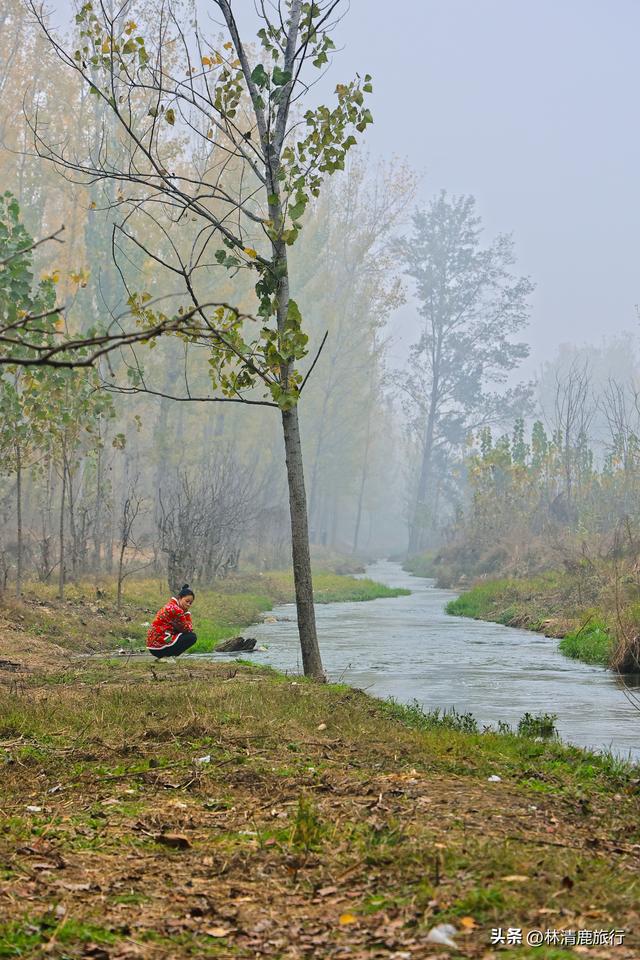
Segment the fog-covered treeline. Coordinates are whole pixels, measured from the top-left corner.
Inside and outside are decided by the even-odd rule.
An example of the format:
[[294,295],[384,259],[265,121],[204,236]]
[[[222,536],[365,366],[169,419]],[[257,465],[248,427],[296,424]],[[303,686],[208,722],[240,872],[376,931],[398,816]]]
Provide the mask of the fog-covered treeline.
[[640,371],[632,334],[604,342],[600,347],[564,347],[542,370],[536,389],[534,413],[526,419],[517,417],[509,426],[485,427],[470,434],[465,449],[461,448],[451,474],[454,492],[430,547],[441,582],[456,583],[462,577],[528,576],[554,567],[588,575],[597,565],[620,561],[635,563],[640,539]]
[[[287,563],[290,542],[282,439],[272,410],[194,399],[211,395],[209,354],[196,342],[174,338],[104,357],[94,370],[10,367],[2,377],[2,490],[1,585],[15,584],[19,593],[24,574],[57,581],[62,595],[66,579],[111,574],[121,579],[139,571],[167,572],[171,585],[184,578],[207,584],[244,562],[263,568]],[[404,296],[393,238],[412,201],[416,179],[402,162],[371,163],[364,152],[350,155],[342,172],[327,180],[317,198],[309,194],[302,241],[291,248],[290,272],[311,348],[302,377],[314,363],[300,408],[306,462],[311,539],[320,549],[345,553],[402,547],[402,434],[388,374],[386,322]],[[127,149],[126,139],[99,97],[60,66],[46,37],[19,2],[10,1],[3,9],[1,85],[13,94],[2,99],[0,122],[5,149],[0,152],[0,174],[9,193],[2,219],[20,248],[63,229],[62,241],[44,244],[12,261],[12,272],[22,269],[21,288],[4,291],[7,303],[22,297],[20,309],[33,315],[40,295],[66,307],[54,322],[75,335],[111,322],[129,308],[132,289],[155,303],[171,303],[176,294],[172,276],[158,261],[159,245],[169,248],[173,240],[139,217],[135,247],[127,246],[121,213],[125,188],[117,177],[84,177],[61,162],[43,162],[45,139],[51,155],[79,158],[105,148],[115,167]],[[251,310],[254,294],[245,273],[217,267],[214,298]],[[176,138],[168,143],[184,176],[201,177],[207,164],[206,146]],[[239,166],[231,162],[224,172],[226,190],[239,189]],[[79,42],[80,22],[70,43]]]
[[[251,97],[287,88],[287,74],[252,72],[253,93],[243,92],[233,44],[201,55],[204,76],[215,69],[227,112],[225,134],[203,128],[165,104],[140,115],[155,127],[159,110],[165,126],[148,148],[162,160],[158,215],[143,212],[154,191],[135,196],[141,174],[133,175],[137,88],[120,73],[121,97],[111,102],[86,82],[84,56],[93,51],[93,77],[134,52],[144,70],[150,57],[141,34],[155,26],[152,4],[139,13],[140,24],[118,15],[94,52],[102,24],[88,6],[64,37],[65,50],[77,47],[82,68],[61,69],[47,32],[19,0],[7,0],[2,12],[0,68],[0,105],[3,270],[1,295],[19,330],[21,316],[49,316],[51,337],[148,324],[175,315],[173,334],[106,353],[92,368],[4,365],[1,380],[0,587],[21,590],[25,576],[57,581],[61,596],[67,580],[111,575],[119,582],[143,572],[207,584],[246,564],[261,569],[288,564],[290,547],[285,439],[273,409],[292,388],[302,436],[310,540],[317,557],[449,550],[459,574],[498,570],[540,554],[535,538],[557,543],[584,530],[603,534],[637,513],[638,378],[632,337],[601,348],[565,348],[542,368],[536,382],[524,382],[518,369],[530,351],[526,341],[533,281],[519,272],[511,235],[488,236],[472,196],[436,192],[428,203],[416,205],[417,177],[403,160],[374,160],[341,129],[320,180],[292,179],[281,224],[289,293],[294,306],[274,335],[256,327],[278,300],[265,286],[266,249],[236,220],[242,249],[224,225],[239,209],[249,225],[261,222],[253,197],[261,177],[244,155],[252,136]],[[183,279],[195,302],[217,303],[230,338],[217,359],[202,332],[179,328]],[[392,324],[399,307],[415,316],[410,343],[397,350]],[[185,201],[172,181],[213,185],[208,208],[196,195]],[[360,87],[338,87],[339,97],[353,97],[351,121],[367,126]],[[221,230],[225,248],[205,257],[208,239]],[[270,33],[250,54],[276,56]],[[166,75],[179,63],[180,28]],[[293,128],[303,122],[295,103]],[[288,338],[291,356],[277,351]]]

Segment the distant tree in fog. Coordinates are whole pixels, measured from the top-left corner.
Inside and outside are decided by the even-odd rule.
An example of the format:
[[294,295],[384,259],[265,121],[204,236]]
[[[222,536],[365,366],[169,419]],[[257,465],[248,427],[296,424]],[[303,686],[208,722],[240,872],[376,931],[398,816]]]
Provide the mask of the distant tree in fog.
[[408,370],[400,380],[411,418],[417,450],[417,464],[409,521],[409,554],[418,553],[433,519],[435,451],[442,445],[462,445],[471,430],[517,413],[526,399],[530,388],[520,387],[497,391],[491,388],[505,381],[508,374],[528,355],[528,345],[511,339],[528,323],[527,299],[534,288],[529,278],[516,276],[510,271],[515,261],[511,236],[499,235],[488,247],[481,244],[481,220],[477,214],[473,196],[449,197],[443,190],[424,211],[418,210],[413,217],[413,233],[398,243],[407,273],[414,281],[422,325],[420,334],[410,351]]

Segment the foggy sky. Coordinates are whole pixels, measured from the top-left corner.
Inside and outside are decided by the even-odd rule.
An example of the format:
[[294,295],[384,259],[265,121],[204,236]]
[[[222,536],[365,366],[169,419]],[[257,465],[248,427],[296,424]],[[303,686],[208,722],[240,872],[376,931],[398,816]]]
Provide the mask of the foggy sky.
[[[329,76],[331,86],[357,72],[374,75],[373,122],[365,140],[372,155],[405,157],[421,175],[420,195],[423,201],[440,189],[475,195],[489,238],[501,231],[514,233],[520,272],[529,274],[538,286],[532,302],[532,322],[525,336],[532,345],[531,372],[565,340],[599,342],[603,335],[629,329],[640,332],[635,310],[640,294],[636,265],[640,131],[637,122],[637,39],[640,34],[640,4],[635,0],[437,0],[353,0],[335,38],[342,46]],[[408,304],[396,319],[394,354],[399,360],[412,337],[414,310]],[[245,24],[251,22],[252,0],[235,0]],[[56,0],[58,13],[71,7],[70,0]]]
[[[351,0],[351,11],[340,28],[346,47],[340,59],[374,75],[374,124],[366,136],[376,152],[403,154],[422,175],[421,194],[425,199],[439,189],[475,195],[489,236],[501,231],[513,232],[521,272],[529,274],[538,286],[532,302],[532,321],[526,336],[532,345],[531,370],[563,340],[599,342],[603,335],[629,328],[640,333],[634,305],[639,302],[638,241],[640,132],[637,121],[640,4],[631,0],[453,0]],[[398,330],[407,337],[407,323]]]

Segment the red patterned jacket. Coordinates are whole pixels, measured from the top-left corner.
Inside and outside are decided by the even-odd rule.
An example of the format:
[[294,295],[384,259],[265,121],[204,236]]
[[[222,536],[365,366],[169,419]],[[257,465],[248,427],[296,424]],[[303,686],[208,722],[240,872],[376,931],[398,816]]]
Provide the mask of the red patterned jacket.
[[168,603],[159,611],[153,621],[147,637],[147,647],[157,649],[173,642],[178,634],[193,630],[191,614],[182,610],[176,598],[172,597]]

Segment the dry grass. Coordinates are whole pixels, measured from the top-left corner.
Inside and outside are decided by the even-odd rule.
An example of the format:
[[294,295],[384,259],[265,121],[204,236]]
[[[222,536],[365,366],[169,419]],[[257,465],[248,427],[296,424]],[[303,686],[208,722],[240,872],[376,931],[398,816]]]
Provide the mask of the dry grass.
[[[0,957],[141,958],[211,957],[336,958],[425,958],[443,955],[425,939],[432,925],[447,919],[462,929],[456,956],[474,958],[508,957],[488,946],[492,926],[627,928],[627,946],[589,950],[589,956],[630,960],[640,953],[638,934],[639,801],[637,772],[579,751],[512,736],[465,734],[445,729],[414,729],[412,716],[344,687],[314,685],[241,665],[182,662],[175,666],[114,662],[50,674],[4,673],[0,687],[1,829],[0,840]],[[512,956],[560,959],[566,952],[520,947]]]

